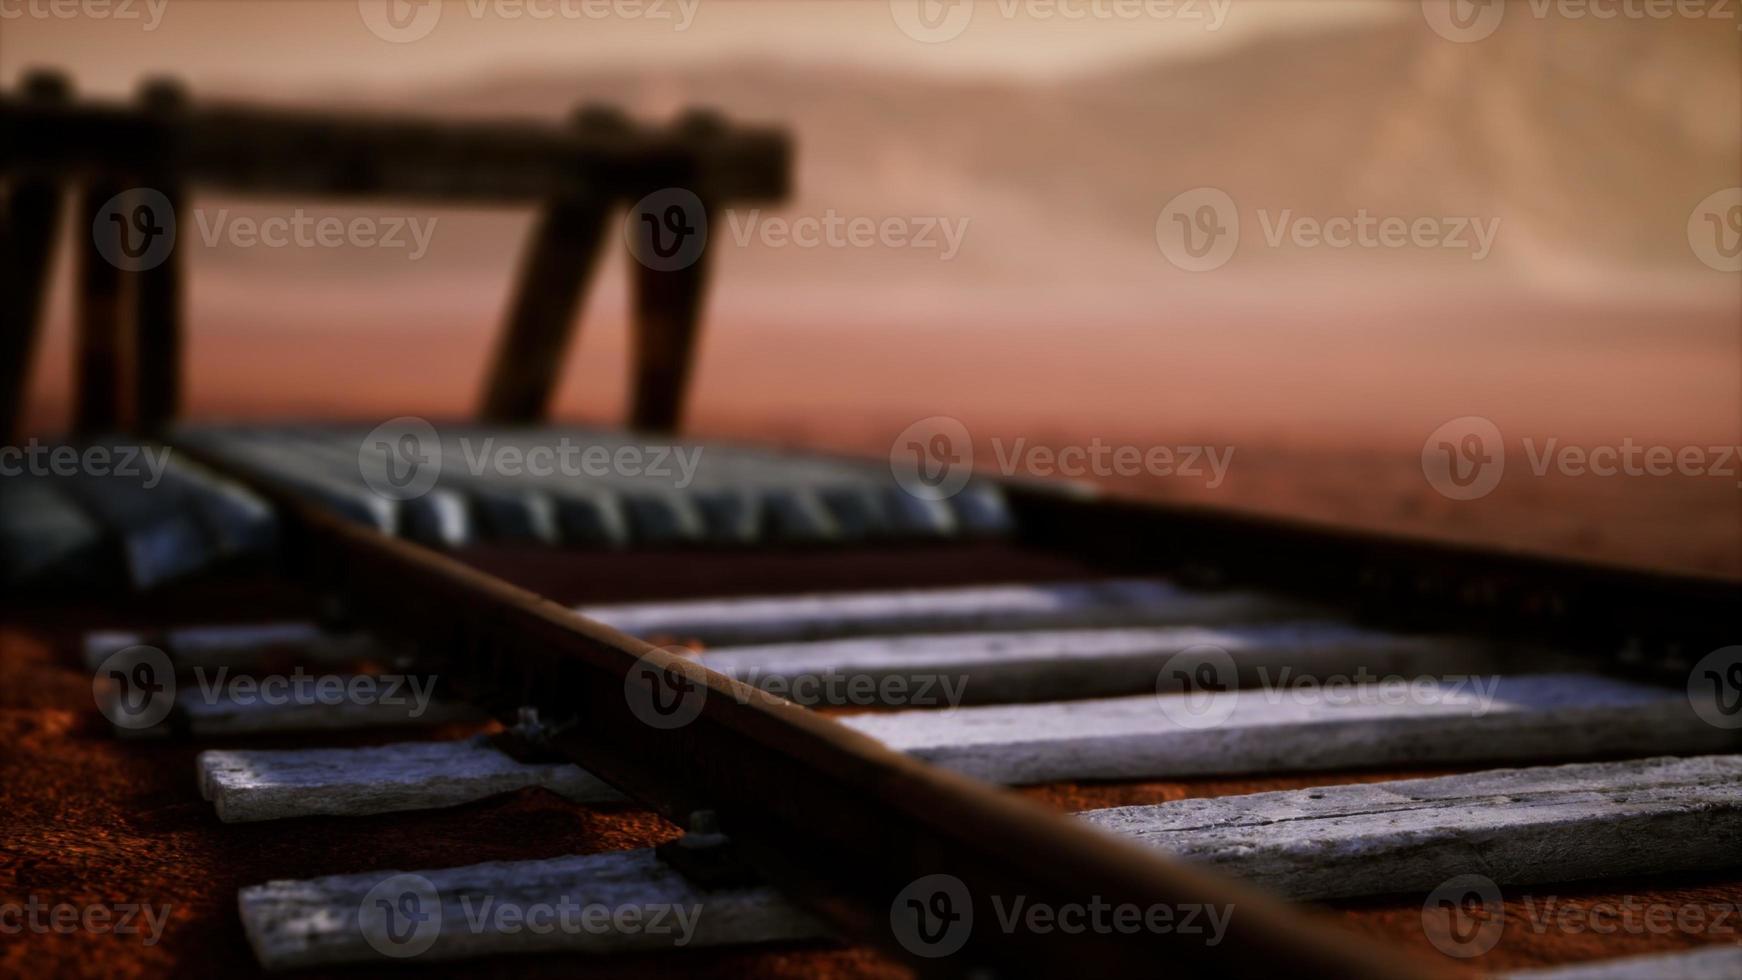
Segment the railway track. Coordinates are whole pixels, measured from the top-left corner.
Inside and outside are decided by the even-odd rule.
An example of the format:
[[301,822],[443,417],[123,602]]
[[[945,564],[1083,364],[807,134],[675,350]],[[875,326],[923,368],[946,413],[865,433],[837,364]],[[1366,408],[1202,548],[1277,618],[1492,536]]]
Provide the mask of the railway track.
[[[683,945],[865,944],[931,973],[1126,973],[1165,963],[1187,974],[1246,975],[1283,956],[1310,975],[1429,975],[1469,965],[1520,890],[1676,880],[1741,862],[1742,756],[1717,683],[1707,704],[1697,698],[1725,630],[1734,587],[1246,522],[1201,539],[1178,531],[1220,518],[1008,487],[989,488],[1005,521],[968,542],[885,528],[882,547],[915,568],[958,550],[1005,549],[1036,566],[1025,582],[987,571],[916,586],[895,569],[877,590],[739,594],[746,586],[615,591],[726,597],[562,605],[461,560],[484,544],[547,563],[701,565],[718,574],[772,559],[850,567],[865,542],[762,537],[791,525],[769,509],[743,539],[638,554],[520,535],[498,524],[443,550],[392,533],[417,526],[395,505],[386,526],[360,520],[331,483],[318,494],[263,467],[233,467],[209,437],[177,452],[212,478],[172,506],[105,506],[109,547],[160,539],[167,512],[271,514],[275,575],[310,588],[340,620],[91,633],[83,649],[119,735],[164,734],[196,746],[197,787],[225,828],[265,822],[294,839],[311,819],[379,821],[525,791],[554,793],[579,810],[653,812],[684,833],[652,847],[471,865],[459,860],[249,883],[238,890],[238,928],[265,969],[380,962],[412,950],[411,964],[535,952],[670,952],[677,940],[651,923],[536,933],[477,916],[479,895],[513,908],[697,909]],[[1429,901],[1401,944],[1354,938],[1332,916],[1293,905],[1402,896]],[[1167,911],[1170,927],[1063,931],[1050,915],[1100,908]],[[346,693],[262,698],[236,680],[301,677]],[[1268,792],[1180,799],[1179,780],[1247,779]],[[195,521],[210,561],[221,561],[226,522]],[[1716,932],[1688,963],[1733,971]],[[865,495],[883,491],[862,469],[841,477]],[[552,575],[540,591],[589,590]],[[1278,542],[1244,561],[1241,541]],[[1109,515],[1124,539],[1102,551]],[[1704,885],[1733,900],[1735,877]],[[1290,588],[1275,570],[1311,571]],[[349,729],[387,733],[357,746]],[[1011,917],[1015,901],[1043,917]]]
[[[80,700],[20,722],[14,741],[65,768],[15,759],[16,807],[34,816],[3,882],[31,901],[0,906],[0,926],[32,932],[39,889],[107,896],[169,836],[194,859],[133,900],[179,904],[144,955],[61,956],[86,972],[187,970],[213,948],[262,970],[385,969],[672,972],[1011,975],[1255,975],[1401,977],[1546,968],[1554,976],[1742,975],[1732,913],[1742,891],[1742,669],[1736,585],[1101,498],[1079,490],[966,479],[950,493],[906,483],[885,464],[676,439],[707,266],[636,267],[635,436],[542,424],[570,321],[614,206],[681,186],[702,210],[783,192],[789,148],[781,135],[701,115],[661,130],[588,109],[567,128],[464,126],[190,106],[175,86],[148,87],[142,107],[72,105],[65,84],[42,76],[0,106],[6,257],[39,255],[53,229],[62,169],[84,176],[83,214],[101,252],[117,181],[149,180],[175,202],[193,181],[249,193],[395,194],[544,207],[477,424],[235,428],[178,426],[178,266],[114,269],[82,256],[78,461],[135,451],[145,474],[0,481],[0,565],[11,623],[78,648],[0,666],[25,687],[61,690],[74,670]],[[41,264],[5,262],[0,334],[28,353],[41,303]],[[296,603],[296,619],[254,617],[210,588],[247,578]],[[151,788],[108,799],[82,783],[120,758]],[[527,463],[571,449],[609,461],[597,474],[536,473]],[[0,383],[9,425],[20,384]]]

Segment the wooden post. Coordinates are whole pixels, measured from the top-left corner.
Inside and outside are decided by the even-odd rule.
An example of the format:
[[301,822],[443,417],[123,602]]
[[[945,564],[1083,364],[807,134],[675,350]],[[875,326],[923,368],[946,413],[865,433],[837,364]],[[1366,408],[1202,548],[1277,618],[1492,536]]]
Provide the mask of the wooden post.
[[[160,263],[146,267],[135,274],[134,293],[136,304],[135,340],[134,423],[141,432],[158,435],[178,417],[182,403],[184,334],[182,315],[183,264],[181,248],[171,248]],[[184,88],[172,80],[155,80],[142,87],[141,100],[147,112],[167,117],[181,111],[188,104]],[[173,215],[180,215],[185,197],[180,176],[167,167],[149,177],[145,183],[163,194]]]
[[127,231],[116,218],[116,209],[107,203],[124,189],[112,179],[98,177],[85,184],[75,225],[75,253],[78,257],[77,318],[74,358],[74,432],[89,435],[116,432],[121,424],[123,365],[127,355],[125,324],[128,310],[122,298],[126,280],[115,258],[124,254]]
[[[0,445],[19,439],[30,371],[40,335],[41,314],[49,280],[50,260],[62,205],[62,188],[55,175],[44,172],[21,171],[11,174],[0,202]],[[40,71],[25,79],[23,86],[27,100],[47,104],[68,102],[71,88],[64,76]]]
[[[532,233],[510,313],[493,360],[480,413],[487,422],[511,424],[528,424],[545,418],[575,331],[575,319],[587,286],[594,274],[612,204],[605,195],[592,194],[582,197],[564,196],[547,203]],[[587,106],[575,115],[576,129],[605,138],[631,131],[628,121],[614,110]]]
[[638,264],[634,266],[634,300],[633,385],[629,424],[633,430],[654,433],[675,433],[681,426],[707,282],[707,255],[705,250],[691,265],[665,272]]
[[582,295],[595,269],[609,209],[603,199],[555,200],[545,207],[532,234],[509,318],[495,354],[481,412],[485,421],[523,425],[545,417],[571,342]]
[[[674,169],[669,186],[642,199],[630,215],[634,286],[633,386],[629,416],[630,428],[647,433],[674,433],[681,425],[708,279],[708,225],[712,211],[707,188],[700,188],[694,160],[687,160]],[[721,131],[722,123],[713,113],[693,112],[679,124],[685,134],[701,142]]]

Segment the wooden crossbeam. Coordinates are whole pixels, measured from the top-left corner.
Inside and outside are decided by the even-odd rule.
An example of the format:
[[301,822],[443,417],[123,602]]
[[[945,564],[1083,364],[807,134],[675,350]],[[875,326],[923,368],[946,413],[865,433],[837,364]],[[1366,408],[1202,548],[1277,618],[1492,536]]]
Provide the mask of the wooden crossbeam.
[[772,200],[786,194],[791,143],[779,129],[739,126],[698,133],[682,127],[635,127],[615,135],[537,123],[444,122],[413,117],[300,111],[205,103],[169,117],[110,102],[46,106],[18,97],[0,97],[0,170],[34,167],[71,172],[106,171],[175,172],[193,185],[242,194],[398,198],[500,204],[542,202],[566,196],[611,195],[632,200],[659,189],[660,161],[693,161],[698,179],[713,197]]

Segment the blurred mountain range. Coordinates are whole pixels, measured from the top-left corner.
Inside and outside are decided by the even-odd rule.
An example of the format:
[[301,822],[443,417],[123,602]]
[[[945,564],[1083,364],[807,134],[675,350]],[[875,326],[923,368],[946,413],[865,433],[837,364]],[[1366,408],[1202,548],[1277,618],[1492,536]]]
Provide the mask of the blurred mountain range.
[[[1354,216],[1500,219],[1492,257],[1477,270],[1527,282],[1613,285],[1616,274],[1701,273],[1685,237],[1688,214],[1707,194],[1742,181],[1742,47],[1730,22],[1685,20],[1621,22],[1513,19],[1480,44],[1451,44],[1409,15],[1395,21],[1263,39],[1203,57],[1121,66],[1059,84],[780,64],[658,65],[637,72],[509,73],[417,93],[317,93],[308,98],[446,115],[557,117],[585,102],[606,102],[655,119],[692,105],[716,106],[733,117],[788,125],[798,138],[797,196],[777,213],[789,215],[937,216],[970,222],[950,275],[966,281],[1025,282],[1035,275],[1085,277],[1111,285],[1169,276],[1155,243],[1156,214],[1175,194],[1204,185],[1228,191],[1240,209],[1245,237],[1227,275],[1277,272],[1277,266],[1344,267],[1352,255],[1265,246],[1260,220]],[[803,276],[810,283],[931,266],[937,254],[880,248],[845,260],[826,249],[749,249],[733,275]],[[1359,255],[1360,271],[1421,266],[1458,273],[1473,265],[1467,252],[1406,249]]]

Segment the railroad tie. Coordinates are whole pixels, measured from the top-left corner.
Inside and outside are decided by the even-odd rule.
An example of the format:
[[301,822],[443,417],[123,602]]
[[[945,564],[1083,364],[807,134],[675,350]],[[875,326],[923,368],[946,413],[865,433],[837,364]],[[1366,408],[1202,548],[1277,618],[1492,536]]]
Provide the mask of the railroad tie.
[[1718,944],[1692,950],[1596,961],[1545,969],[1513,972],[1502,975],[1502,980],[1734,980],[1742,975],[1742,944]]
[[582,606],[575,611],[632,635],[648,638],[671,637],[722,646],[765,644],[885,634],[1119,626],[1195,625],[1307,617],[1315,611],[1305,604],[1244,591],[1193,591],[1156,579],[1117,579],[1100,581],[964,587]]
[[988,781],[1013,784],[1090,779],[1155,779],[1198,775],[1305,771],[1364,767],[1726,751],[1737,746],[1734,734],[1711,726],[1695,715],[1683,693],[1588,675],[1550,674],[1432,680],[1398,686],[1366,685],[1307,698],[1294,691],[1238,690],[1219,693],[1184,693],[1037,704],[865,714],[841,719],[848,726],[930,763]]
[[[1261,695],[1243,696],[1233,715],[1211,727],[1199,728],[1188,713],[1169,714],[1163,704],[1194,695],[1171,695],[970,709],[866,714],[842,719],[847,725],[926,761],[982,779],[1012,784],[1085,779],[1162,779],[1217,773],[1280,772],[1500,760],[1585,758],[1604,755],[1714,752],[1734,748],[1735,736],[1707,725],[1690,710],[1684,695],[1588,676],[1544,675],[1501,679],[1492,701],[1471,692],[1443,690],[1439,703],[1272,703]],[[366,788],[375,782],[393,786],[392,809],[438,807],[520,787],[502,773],[529,775],[503,753],[484,744],[433,743],[437,747],[224,752],[225,764],[250,778],[213,781],[210,797],[220,810],[249,815],[224,819],[272,819],[331,813],[372,813],[384,807]],[[484,774],[465,782],[470,795],[458,800],[453,775],[463,765]],[[415,750],[429,753],[432,764],[420,772],[404,762]],[[434,763],[452,753],[456,766]],[[281,792],[291,785],[306,796]]]
[[1479,874],[1500,886],[1664,873],[1742,863],[1742,754],[1505,769],[1427,779],[1336,786],[1096,810],[1077,814],[1085,822],[1293,899],[1310,900],[1427,892],[1458,875]]
[[1129,627],[880,636],[713,648],[699,655],[704,666],[803,704],[955,707],[961,704],[1048,701],[1177,689],[1183,682],[1170,668],[1196,665],[1197,651],[1214,650],[1222,684],[1254,687],[1274,678],[1418,676],[1495,670],[1503,660],[1497,646],[1459,639],[1372,631],[1332,622],[1282,622],[1253,625]]
[[240,889],[238,906],[247,937],[263,967],[272,970],[361,962],[414,955],[432,960],[514,953],[555,952],[615,953],[829,938],[826,926],[767,886],[702,889],[658,858],[652,848],[627,851],[406,872],[387,871],[272,882]]
[[207,750],[197,756],[196,765],[202,797],[212,802],[222,822],[245,822],[314,815],[354,816],[452,806],[536,786],[581,803],[622,802],[622,795],[598,778],[569,763],[522,763],[490,745],[485,736],[453,741],[401,743],[368,748],[250,751]]
[[312,621],[289,621],[207,625],[173,628],[157,634],[123,630],[98,630],[85,634],[82,656],[87,669],[95,670],[111,655],[130,646],[151,645],[162,650],[176,669],[228,667],[239,670],[270,666],[286,660],[307,665],[329,665],[371,660],[394,662],[402,651],[364,632],[328,631]]

